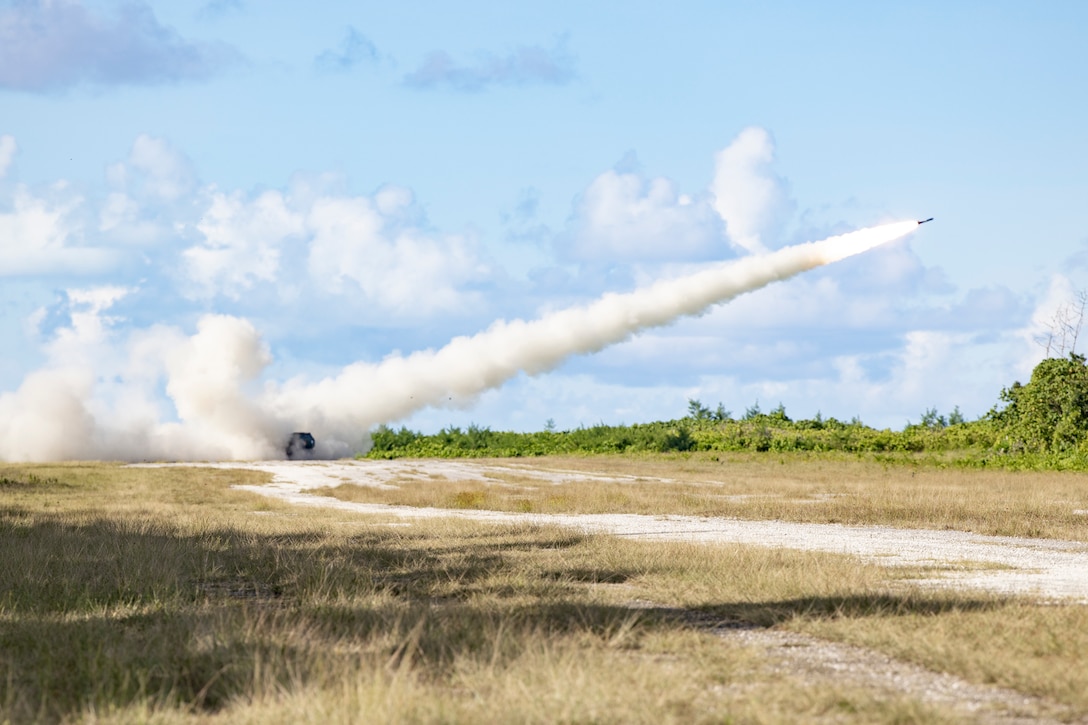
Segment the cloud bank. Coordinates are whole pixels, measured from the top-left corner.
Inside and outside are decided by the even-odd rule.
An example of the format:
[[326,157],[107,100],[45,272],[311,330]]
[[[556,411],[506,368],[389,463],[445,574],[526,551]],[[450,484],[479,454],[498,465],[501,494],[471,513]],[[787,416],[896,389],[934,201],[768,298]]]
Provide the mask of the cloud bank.
[[131,3],[121,6],[115,18],[102,17],[76,0],[19,0],[0,10],[0,88],[32,92],[62,89],[82,84],[107,85],[143,85],[207,79],[238,60],[238,54],[226,45],[186,41],[170,28],[159,23],[150,7],[143,3]]

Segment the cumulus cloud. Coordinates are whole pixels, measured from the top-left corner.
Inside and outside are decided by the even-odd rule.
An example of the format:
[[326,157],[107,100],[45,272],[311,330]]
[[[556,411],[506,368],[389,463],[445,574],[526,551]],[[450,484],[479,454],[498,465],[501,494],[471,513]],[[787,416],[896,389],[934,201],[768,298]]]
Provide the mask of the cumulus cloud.
[[[37,275],[91,277],[116,270],[122,262],[138,266],[152,262],[150,257],[137,258],[131,255],[134,246],[148,250],[155,245],[161,245],[155,254],[161,262],[163,253],[169,253],[171,236],[187,225],[194,203],[200,196],[195,169],[186,157],[161,139],[142,135],[137,137],[125,161],[111,165],[106,174],[113,191],[101,197],[91,196],[87,200],[72,184],[62,181],[33,189],[22,183],[9,188],[10,197],[0,200],[0,277],[31,277]],[[0,152],[15,145],[0,141]]]
[[325,50],[314,58],[314,64],[319,70],[334,72],[345,72],[362,63],[375,63],[379,58],[377,49],[373,42],[353,27],[349,26],[346,33],[337,48]]
[[101,287],[67,289],[65,294],[70,322],[69,326],[59,329],[49,347],[52,356],[58,359],[69,359],[77,357],[78,348],[90,344],[96,344],[104,341],[109,327],[118,322],[119,318],[105,315],[106,311],[131,292],[130,288],[114,285],[106,285]]
[[299,183],[288,193],[271,190],[253,197],[241,192],[210,191],[195,228],[200,238],[181,252],[181,273],[190,299],[228,299],[243,303],[253,295],[263,304],[339,299],[335,309],[344,312],[351,310],[362,318],[409,319],[477,306],[479,298],[473,287],[490,279],[492,272],[471,236],[430,231],[409,190],[391,185],[368,197],[326,192]]
[[784,189],[784,181],[773,173],[771,167],[774,160],[774,145],[770,135],[764,128],[751,127],[742,131],[732,143],[716,155],[716,167],[711,189],[714,199],[714,207],[725,222],[730,240],[738,247],[752,253],[763,253],[767,248],[762,237],[775,226],[790,208]]
[[197,184],[195,170],[190,160],[164,140],[141,134],[134,142],[128,158],[128,168],[125,172],[127,178],[134,170],[137,181],[142,184],[144,193],[166,201],[175,201],[184,195],[192,192]]
[[107,180],[112,189],[98,209],[98,229],[109,242],[147,247],[168,242],[176,234],[178,225],[184,226],[186,210],[199,195],[199,185],[195,168],[187,156],[163,139],[142,134],[135,139],[126,159],[109,166],[106,171]]
[[0,87],[25,91],[42,91],[69,87],[81,84],[148,84],[207,79],[239,58],[236,52],[222,44],[196,43],[183,39],[171,28],[161,25],[148,5],[139,2],[122,5],[116,18],[101,17],[77,0],[22,0],[0,10]]
[[578,260],[625,262],[706,259],[720,254],[722,236],[721,221],[706,200],[679,193],[672,181],[660,177],[648,180],[636,173],[621,173],[611,169],[594,179],[576,202],[570,230],[564,240],[570,256]]
[[14,137],[10,135],[0,136],[0,178],[6,176],[8,170],[13,160],[17,147]]
[[285,241],[302,233],[304,228],[303,217],[289,209],[283,194],[269,190],[250,202],[240,193],[231,194],[215,193],[197,228],[203,236],[203,242],[182,252],[187,279],[195,286],[194,295],[201,297],[223,296],[237,300],[258,282],[275,282],[279,276],[280,259]]
[[434,51],[427,56],[419,67],[404,77],[405,85],[420,89],[428,89],[445,87],[464,92],[478,92],[495,86],[558,85],[569,83],[575,76],[573,58],[569,55],[563,43],[550,49],[539,46],[521,46],[504,56],[483,53],[478,55],[474,62],[465,64],[459,63],[447,52],[440,50]]
[[416,225],[403,223],[413,201],[409,190],[389,186],[371,198],[323,198],[314,203],[308,215],[307,225],[312,235],[309,252],[309,271],[313,281],[329,293],[350,295],[361,292],[367,303],[400,315],[416,317],[475,303],[475,295],[463,287],[487,278],[489,271],[471,240],[461,235],[430,235]]
[[715,156],[715,173],[709,188],[696,194],[682,193],[670,179],[644,177],[633,154],[629,154],[614,168],[596,177],[576,200],[566,234],[559,236],[559,246],[570,258],[580,261],[612,262],[616,264],[644,262],[689,262],[723,257],[726,238],[737,248],[748,253],[766,253],[765,237],[785,225],[793,211],[784,180],[773,173],[774,147],[769,133],[762,128],[748,127]]
[[148,218],[144,205],[124,192],[113,192],[107,195],[99,211],[98,231],[102,233],[104,238],[127,245],[150,246],[160,241],[169,233],[159,220]]
[[82,238],[83,227],[77,213],[83,202],[79,197],[51,201],[34,195],[21,185],[14,192],[10,211],[0,212],[0,276],[73,274],[78,275],[101,273],[113,265],[116,257],[107,249],[84,244]]

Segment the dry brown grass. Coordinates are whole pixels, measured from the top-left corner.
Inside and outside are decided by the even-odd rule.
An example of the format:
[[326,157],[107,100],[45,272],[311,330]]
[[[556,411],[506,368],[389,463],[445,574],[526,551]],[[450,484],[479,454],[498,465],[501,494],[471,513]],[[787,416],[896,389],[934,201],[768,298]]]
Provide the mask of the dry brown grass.
[[[496,483],[403,480],[392,490],[347,485],[318,492],[346,500],[404,505],[551,513],[666,513],[804,522],[885,525],[906,528],[952,529],[987,534],[1088,541],[1088,474],[1069,472],[1017,472],[977,469],[891,466],[872,461],[824,455],[733,454],[728,456],[543,458],[525,462],[508,460],[478,461],[508,470],[495,473]],[[630,476],[626,482],[577,481],[550,484],[531,474],[536,469]]]
[[857,617],[798,618],[786,626],[818,636],[876,649],[939,671],[950,671],[975,682],[992,683],[1069,704],[1080,714],[1088,713],[1088,675],[1068,678],[1053,667],[1056,662],[1088,673],[1088,608],[1084,604],[1040,606],[1025,602],[1011,602],[996,608],[951,608],[937,616],[924,612],[901,613],[890,627],[885,613]]
[[[761,655],[704,629],[708,621],[801,629],[865,643],[979,681],[994,680],[1002,662],[1016,661],[999,680],[1025,692],[1041,692],[1087,715],[1088,671],[1080,638],[1059,639],[1063,627],[1086,628],[1082,610],[911,589],[880,569],[843,556],[726,546],[639,542],[546,529],[439,519],[411,523],[321,510],[301,510],[230,489],[231,484],[259,482],[263,475],[234,470],[134,469],[97,465],[0,467],[0,633],[0,720],[114,722],[498,722],[954,722],[962,713],[928,705],[910,692],[897,697],[846,682],[813,684],[801,673],[776,671]],[[994,636],[996,625],[1011,618],[1019,622]]]

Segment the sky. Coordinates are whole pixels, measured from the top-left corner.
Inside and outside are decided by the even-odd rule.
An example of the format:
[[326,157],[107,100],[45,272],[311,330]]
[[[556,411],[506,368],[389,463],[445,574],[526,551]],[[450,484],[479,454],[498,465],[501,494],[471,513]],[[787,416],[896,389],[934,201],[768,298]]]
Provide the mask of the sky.
[[[505,320],[527,320],[719,264],[878,224],[936,217],[905,239],[770,286],[543,371],[386,422],[429,432],[455,425],[526,431],[679,418],[693,399],[734,412],[784,405],[791,417],[831,416],[899,429],[931,408],[978,418],[1047,353],[1041,342],[1088,279],[1087,4],[1076,2],[521,2],[337,2],[0,0],[0,419],[5,435],[19,435],[28,406],[52,415],[28,390],[71,385],[78,415],[103,421],[137,407],[150,419],[182,422],[194,414],[178,395],[176,352],[213,320],[232,319],[259,353],[237,374],[248,390],[323,380],[351,366],[434,349]],[[200,382],[202,367],[190,365],[184,379]]]

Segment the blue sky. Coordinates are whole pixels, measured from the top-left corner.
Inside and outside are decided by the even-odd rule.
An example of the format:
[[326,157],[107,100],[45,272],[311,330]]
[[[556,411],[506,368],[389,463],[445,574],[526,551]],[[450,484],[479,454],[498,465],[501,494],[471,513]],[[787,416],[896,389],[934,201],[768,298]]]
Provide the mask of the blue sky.
[[231,0],[134,3],[20,0],[0,2],[0,335],[0,410],[36,371],[78,369],[88,412],[103,416],[122,404],[132,371],[155,381],[149,406],[166,421],[178,417],[165,368],[146,371],[167,342],[194,335],[204,314],[248,319],[267,347],[268,361],[252,385],[332,375],[347,364],[436,347],[502,319],[527,318],[725,260],[891,220],[937,217],[909,239],[773,286],[534,377],[521,376],[456,409],[423,409],[399,423],[429,431],[451,424],[529,430],[680,417],[690,397],[740,413],[757,400],[765,410],[781,402],[795,418],[823,414],[897,428],[933,406],[978,417],[996,402],[1001,387],[1026,376],[1045,351],[1035,340],[1085,285],[1088,262],[1087,5],[1075,2],[749,3],[295,3]]

